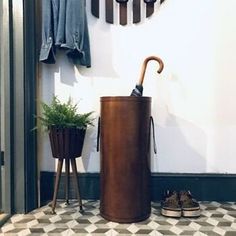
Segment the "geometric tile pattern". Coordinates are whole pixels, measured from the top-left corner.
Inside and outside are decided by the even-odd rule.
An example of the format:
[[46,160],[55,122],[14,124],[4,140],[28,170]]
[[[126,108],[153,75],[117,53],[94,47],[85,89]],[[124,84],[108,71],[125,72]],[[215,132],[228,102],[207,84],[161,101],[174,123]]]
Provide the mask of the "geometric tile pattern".
[[68,205],[59,202],[57,206],[55,215],[51,214],[51,209],[48,205],[33,211],[27,214],[15,214],[0,230],[0,236],[4,235],[7,236],[23,236],[30,235],[37,236],[39,235],[44,236],[48,235],[55,236],[64,236],[79,235],[83,236],[88,235],[103,235],[107,236],[124,235],[146,235],[157,236],[161,235],[168,236],[178,235],[185,236],[183,235],[204,236],[236,236],[236,203],[228,202],[223,203],[213,202],[200,202],[201,210],[201,216],[195,219],[189,218],[183,218],[177,219],[164,217],[160,215],[160,203],[156,202],[152,202],[152,212],[149,219],[141,222],[129,224],[121,224],[108,221],[102,218],[99,213],[99,201],[83,201],[83,205],[85,211],[82,215],[79,211],[79,204],[75,201],[73,201]]

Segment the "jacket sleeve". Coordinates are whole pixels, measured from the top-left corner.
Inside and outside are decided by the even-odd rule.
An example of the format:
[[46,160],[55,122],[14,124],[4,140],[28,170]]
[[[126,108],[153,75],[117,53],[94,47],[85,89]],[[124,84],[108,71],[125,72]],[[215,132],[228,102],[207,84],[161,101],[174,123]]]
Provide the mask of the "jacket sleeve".
[[50,64],[54,64],[56,60],[55,59],[55,50],[54,39],[53,30],[54,32],[53,25],[53,14],[52,1],[50,0],[42,0],[42,41],[39,60],[42,62]]
[[89,67],[91,66],[90,45],[89,38],[89,34],[88,29],[86,12],[85,5],[85,0],[69,0],[67,5],[66,16],[66,40],[65,44],[60,46],[67,48],[67,55],[69,59],[71,59],[74,64],[77,64]]

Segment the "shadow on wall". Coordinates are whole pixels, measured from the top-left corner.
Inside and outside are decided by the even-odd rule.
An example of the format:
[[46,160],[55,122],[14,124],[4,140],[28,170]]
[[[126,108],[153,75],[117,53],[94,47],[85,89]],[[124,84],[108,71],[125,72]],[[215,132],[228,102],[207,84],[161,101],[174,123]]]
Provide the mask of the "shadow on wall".
[[[64,97],[67,99],[70,95],[74,100],[75,95],[79,92],[74,88],[77,88],[78,84],[84,89],[88,88],[87,82],[82,84],[80,79],[76,73],[74,65],[69,61],[64,51],[58,49],[56,57],[57,59],[56,64],[50,65],[42,64],[42,87],[40,99],[41,100],[47,103],[50,103],[54,94],[60,99]],[[92,165],[92,168],[96,170],[98,169],[97,164],[94,168],[94,158],[89,157],[97,156],[96,149],[96,120],[94,123],[94,127],[87,129],[86,134],[82,156],[82,158],[77,158],[78,162],[82,162],[82,166],[78,164],[78,169],[87,171],[89,169],[89,165]],[[40,141],[39,146],[39,156],[41,156],[40,165],[40,170],[51,171],[56,169],[56,163],[52,157],[51,150],[48,134],[44,133],[39,133],[40,137],[39,138]],[[95,163],[99,163],[99,160],[96,159]],[[68,86],[62,86],[63,84]],[[92,92],[89,91],[85,93]]]
[[103,20],[98,20],[94,17],[88,17],[88,25],[90,42],[91,60],[91,68],[87,68],[79,65],[76,66],[81,75],[89,77],[106,77],[111,78],[118,77],[117,73],[114,69],[113,60],[113,47],[112,43],[113,43],[112,37],[111,26],[110,24],[104,24]]
[[[44,72],[44,76],[49,77],[55,77],[59,76],[61,82],[67,85],[72,86],[77,82],[76,73],[76,69],[78,70],[80,75],[89,78],[96,76],[96,77],[110,78],[114,78],[118,77],[118,75],[114,68],[113,62],[112,47],[112,40],[111,25],[107,24],[99,24],[91,23],[95,25],[89,26],[94,30],[90,34],[91,61],[91,67],[89,68],[79,65],[75,65],[70,61],[66,55],[66,50],[58,49],[56,55],[56,64],[43,66],[43,71],[46,67],[51,69],[45,69],[48,71],[46,75]],[[54,90],[51,91],[54,92]]]
[[[59,73],[59,66],[57,65],[48,65],[42,64],[42,80],[40,80],[41,86],[40,97],[40,101],[42,101],[46,103],[50,103],[54,94],[55,88],[55,76],[54,78],[55,73]],[[38,132],[39,137],[38,138],[38,150],[40,158],[40,170],[44,170],[49,171],[55,169],[55,163],[51,157],[51,153],[50,146],[48,139],[48,134],[44,132]],[[50,150],[50,152],[47,151]]]
[[202,130],[202,129],[187,121],[183,119],[172,114],[168,113],[165,122],[164,126],[156,125],[157,155],[157,157],[153,157],[153,162],[152,166],[155,171],[162,172],[195,173],[199,173],[206,172],[207,165],[206,160],[206,148],[207,144],[206,135]]
[[[57,55],[57,59],[56,66],[59,68],[58,75],[60,78],[61,83],[63,83],[67,85],[72,86],[76,83],[77,83],[77,79],[76,78],[74,66],[72,62],[70,61],[66,55],[66,51],[64,50],[58,50]],[[53,93],[55,92],[53,91],[52,91]]]
[[100,164],[99,157],[99,152],[97,152],[97,120],[95,120],[94,123],[94,127],[92,128],[88,128],[86,132],[82,154],[82,157],[81,155],[84,170],[87,172],[89,168],[93,170],[91,171],[95,171],[98,172],[100,168],[99,167],[99,162]]

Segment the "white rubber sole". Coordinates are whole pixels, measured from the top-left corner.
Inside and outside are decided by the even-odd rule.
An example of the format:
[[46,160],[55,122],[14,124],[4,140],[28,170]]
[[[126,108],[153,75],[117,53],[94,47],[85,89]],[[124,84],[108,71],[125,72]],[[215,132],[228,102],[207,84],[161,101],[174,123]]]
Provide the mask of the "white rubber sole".
[[201,213],[200,209],[196,209],[198,210],[182,210],[182,216],[185,217],[199,217]]
[[181,217],[181,210],[178,211],[174,211],[162,208],[161,211],[161,213],[163,216],[172,217],[178,218]]

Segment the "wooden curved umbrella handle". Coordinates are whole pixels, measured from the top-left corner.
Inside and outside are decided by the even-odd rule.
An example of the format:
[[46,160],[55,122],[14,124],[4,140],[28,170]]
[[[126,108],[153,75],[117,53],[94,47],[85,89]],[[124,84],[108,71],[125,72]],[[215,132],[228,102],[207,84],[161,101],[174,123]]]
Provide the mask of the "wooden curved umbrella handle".
[[163,62],[159,57],[154,56],[150,56],[146,58],[143,63],[140,77],[138,84],[138,85],[142,85],[143,83],[144,78],[146,70],[147,64],[150,60],[154,60],[158,62],[159,64],[159,69],[156,71],[159,73],[161,73],[164,67],[164,63]]

